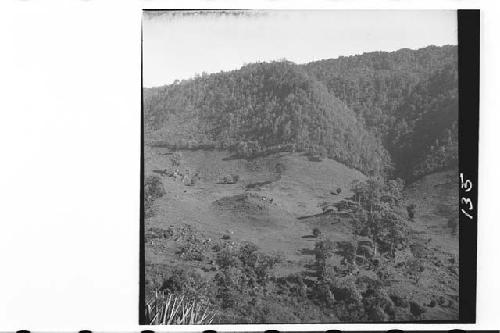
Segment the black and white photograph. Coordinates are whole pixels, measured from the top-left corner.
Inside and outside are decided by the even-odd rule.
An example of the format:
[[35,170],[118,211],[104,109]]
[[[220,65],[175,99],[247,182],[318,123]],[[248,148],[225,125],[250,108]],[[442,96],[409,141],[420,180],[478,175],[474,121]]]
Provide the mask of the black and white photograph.
[[190,11],[144,10],[142,19],[143,141],[143,234],[144,257],[143,324],[210,324],[331,323],[458,321],[460,296],[459,275],[459,185],[467,182],[459,172],[459,118],[457,10],[194,10]]
[[500,250],[498,151],[500,115],[498,108],[500,68],[500,2],[475,0],[124,0],[88,0],[0,1],[0,92],[0,152],[0,332],[304,332],[494,332],[499,329],[500,265],[496,257]]

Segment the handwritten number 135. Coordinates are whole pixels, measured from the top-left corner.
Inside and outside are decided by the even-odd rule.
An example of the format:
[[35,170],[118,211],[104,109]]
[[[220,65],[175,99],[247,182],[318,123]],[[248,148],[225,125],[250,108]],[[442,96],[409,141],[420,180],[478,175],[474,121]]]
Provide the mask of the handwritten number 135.
[[[465,192],[469,192],[471,191],[473,186],[471,181],[467,179],[464,182],[464,178],[463,173],[460,173],[461,187]],[[474,208],[471,199],[467,197],[462,197],[460,201],[463,204],[467,205],[469,207],[467,207],[469,211],[473,211]],[[469,214],[466,210],[462,208],[461,210],[463,214],[469,218],[469,219],[473,219],[472,215]]]

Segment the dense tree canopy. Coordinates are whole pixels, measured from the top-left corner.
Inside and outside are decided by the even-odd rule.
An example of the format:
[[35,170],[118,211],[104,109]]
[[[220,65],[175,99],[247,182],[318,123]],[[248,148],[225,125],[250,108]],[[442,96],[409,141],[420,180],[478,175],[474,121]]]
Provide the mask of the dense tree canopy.
[[455,66],[448,65],[434,73],[430,78],[419,83],[398,109],[398,118],[392,129],[390,141],[388,147],[392,154],[392,158],[398,166],[398,170],[401,176],[410,179],[421,176],[433,171],[452,166],[458,165],[458,72]]
[[145,104],[146,122],[149,128],[159,130],[159,137],[164,140],[192,140],[195,144],[212,143],[223,148],[230,148],[245,143],[256,145],[258,151],[281,145],[291,146],[298,151],[324,152],[328,156],[365,172],[380,172],[389,166],[389,158],[379,139],[370,134],[358,120],[353,112],[329,92],[323,84],[309,75],[302,67],[286,61],[250,64],[237,71],[227,72],[203,76],[177,84],[148,91]]
[[411,179],[457,163],[457,122],[458,118],[457,75],[457,48],[453,46],[436,47],[432,46],[419,50],[404,49],[394,52],[372,52],[357,56],[343,57],[299,65],[286,61],[250,64],[234,71],[199,75],[193,79],[144,91],[145,125],[148,139],[184,146],[208,145],[239,151],[264,152],[277,146],[300,151],[308,151],[328,156],[366,173],[379,173],[393,170],[400,177]]
[[430,46],[418,50],[402,49],[395,52],[372,52],[357,56],[342,57],[314,62],[305,65],[308,71],[327,86],[330,92],[341,100],[356,113],[358,117],[372,133],[381,139],[390,154],[398,176],[410,180],[439,169],[456,165],[458,156],[458,111],[457,46]]

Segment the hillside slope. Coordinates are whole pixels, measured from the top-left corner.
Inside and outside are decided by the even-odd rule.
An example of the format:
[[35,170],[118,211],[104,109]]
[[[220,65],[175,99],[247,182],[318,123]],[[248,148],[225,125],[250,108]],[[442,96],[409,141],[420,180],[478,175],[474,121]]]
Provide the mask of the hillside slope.
[[[155,214],[147,220],[146,229],[155,228],[165,230],[170,226],[180,226],[187,225],[203,232],[204,236],[219,240],[223,234],[229,234],[232,240],[241,241],[250,241],[263,250],[269,252],[279,252],[292,262],[281,267],[282,271],[287,273],[302,270],[304,257],[300,250],[312,247],[314,240],[307,237],[312,231],[312,225],[302,218],[322,214],[322,204],[337,202],[350,195],[350,185],[355,180],[366,180],[365,175],[330,159],[319,162],[310,162],[305,155],[298,153],[279,153],[251,160],[239,159],[227,159],[231,156],[227,152],[211,151],[183,151],[179,163],[172,165],[172,155],[164,155],[169,149],[157,148],[147,148],[145,177],[156,175],[155,170],[180,170],[185,174],[199,174],[199,179],[195,186],[186,186],[176,177],[162,177],[162,184],[166,191],[165,195],[154,203]],[[338,226],[327,224],[324,229],[330,230],[332,239],[344,239],[349,232],[342,233]],[[223,184],[220,179],[229,174],[239,174],[239,181],[235,184]],[[160,257],[151,252],[147,257],[147,262],[151,264],[165,262],[165,252]],[[330,193],[340,187],[343,192],[337,196]],[[174,252],[166,255],[173,260],[177,257]]]
[[358,115],[372,134],[380,138],[389,151],[396,170],[395,174],[408,180],[413,180],[426,174],[452,166],[457,163],[457,134],[458,110],[457,94],[458,86],[457,72],[458,60],[457,47],[449,45],[440,47],[432,46],[416,50],[404,49],[393,52],[371,52],[360,55],[323,60],[303,65],[306,70],[326,85],[329,91],[341,100]]
[[208,75],[176,84],[150,90],[145,93],[145,119],[150,138],[171,143],[183,141],[190,145],[209,144],[226,149],[234,149],[238,144],[250,145],[254,151],[264,151],[269,148],[280,145],[287,145],[298,151],[310,151],[328,156],[366,173],[383,171],[391,164],[388,155],[378,139],[366,131],[353,112],[331,94],[322,83],[311,77],[301,67],[289,62],[274,62],[247,65],[236,71]]
[[148,140],[172,144],[180,147],[205,145],[238,151],[238,144],[251,153],[261,152],[274,147],[287,146],[289,151],[308,151],[330,157],[367,174],[385,172],[395,168],[394,175],[412,181],[426,174],[454,166],[457,159],[457,137],[458,107],[457,46],[429,47],[417,50],[404,49],[394,52],[371,52],[362,55],[323,60],[303,65],[296,65],[288,61],[249,64],[238,70],[201,76],[166,86],[144,90],[145,120]]
[[144,89],[145,139],[144,152],[145,244],[146,296],[157,297],[158,291],[200,302],[217,312],[217,323],[264,323],[363,322],[431,320],[458,320],[458,256],[456,171],[458,151],[457,125],[458,115],[456,47],[446,46],[384,53],[378,52],[300,65],[285,61],[247,65],[238,70],[202,76],[158,88]]
[[396,165],[400,176],[412,180],[433,172],[445,169],[458,167],[458,72],[456,67],[449,65],[431,75],[428,79],[419,83],[399,108],[398,117],[391,132],[391,141],[388,148]]
[[[179,269],[196,272],[204,280],[215,279],[220,248],[235,247],[251,242],[264,253],[282,258],[273,271],[277,279],[290,279],[294,276],[301,276],[308,283],[315,283],[315,246],[322,238],[334,242],[354,242],[360,237],[355,235],[351,217],[323,210],[322,207],[330,206],[352,196],[351,185],[354,180],[365,181],[366,177],[361,173],[330,159],[312,163],[305,154],[297,153],[277,153],[251,159],[231,158],[231,153],[214,150],[185,150],[172,153],[168,148],[146,147],[146,177],[157,175],[159,170],[165,170],[171,176],[161,176],[161,183],[166,193],[153,203],[154,215],[146,218],[146,270],[149,293],[159,287]],[[394,300],[403,299],[419,304],[426,311],[419,317],[413,317],[408,306],[396,305],[393,320],[436,319],[456,319],[458,312],[458,242],[447,222],[454,217],[457,198],[456,175],[450,171],[426,176],[404,190],[405,204],[416,203],[417,211],[414,221],[406,221],[410,234],[407,241],[410,246],[397,252],[394,262],[386,262],[382,267],[387,284],[386,291]],[[342,321],[342,318],[331,317],[331,309],[318,313],[318,305],[313,302],[300,305],[311,307],[310,319],[331,322]],[[198,175],[199,179],[194,185],[187,186],[180,177],[171,174],[178,171],[185,175]],[[373,271],[359,266],[359,279],[376,279]],[[221,182],[227,174],[239,174],[238,182],[231,184]],[[308,316],[296,313],[285,319],[291,322],[303,322]],[[336,254],[328,262],[333,266],[342,267],[341,256]],[[276,318],[263,316],[260,322],[276,322]],[[298,308],[296,303],[284,305],[287,311]],[[321,239],[312,235],[315,228],[321,229]],[[281,302],[263,296],[266,302]],[[307,297],[301,296],[301,302],[309,302]],[[234,322],[235,318],[226,318],[224,322]]]

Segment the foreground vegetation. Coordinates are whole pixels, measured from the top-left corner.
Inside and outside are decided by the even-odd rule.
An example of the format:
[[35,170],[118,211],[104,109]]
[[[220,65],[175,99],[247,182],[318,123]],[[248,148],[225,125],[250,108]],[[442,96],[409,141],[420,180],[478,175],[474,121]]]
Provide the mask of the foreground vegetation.
[[[407,225],[408,216],[405,207],[401,207],[402,180],[383,181],[379,178],[372,178],[364,182],[354,182],[352,188],[353,196],[336,204],[338,211],[349,214],[353,235],[353,241],[334,242],[322,235],[319,229],[312,232],[316,239],[313,264],[305,266],[301,272],[284,276],[277,275],[275,267],[287,261],[281,253],[263,253],[252,242],[234,242],[228,234],[219,240],[207,239],[202,233],[187,225],[180,227],[171,227],[166,230],[150,230],[145,240],[174,240],[182,244],[176,254],[186,262],[196,262],[202,264],[202,272],[187,265],[171,267],[166,275],[148,278],[147,289],[154,300],[160,294],[169,299],[181,296],[200,312],[195,319],[208,318],[214,323],[271,323],[396,321],[418,320],[428,308],[444,302],[438,298],[429,300],[423,304],[412,298],[407,291],[393,288],[394,279],[402,274],[408,279],[417,281],[426,269],[422,245],[413,242],[411,232]],[[415,254],[403,261],[396,260],[396,253],[408,251]],[[149,318],[153,320],[151,306],[147,308]],[[178,323],[185,323],[181,316],[176,319]],[[171,317],[163,312],[163,318]],[[451,307],[456,304],[444,304]]]

